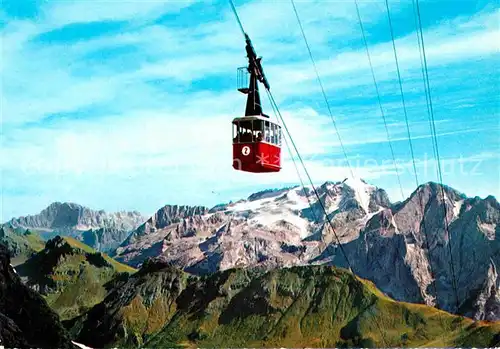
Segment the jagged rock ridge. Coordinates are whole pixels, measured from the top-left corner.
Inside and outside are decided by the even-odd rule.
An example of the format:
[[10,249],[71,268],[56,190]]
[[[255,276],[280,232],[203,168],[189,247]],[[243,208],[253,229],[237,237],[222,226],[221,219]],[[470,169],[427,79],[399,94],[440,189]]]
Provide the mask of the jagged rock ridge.
[[50,229],[54,230],[70,228],[81,230],[104,227],[131,230],[141,223],[143,218],[138,211],[128,212],[107,213],[102,210],[96,211],[74,203],[64,203],[56,202],[53,203],[36,215],[27,216],[13,219],[9,222],[14,226],[19,226],[27,228],[33,228]]
[[124,243],[125,245],[137,240],[138,237],[145,235],[154,233],[158,230],[166,227],[174,223],[179,223],[183,220],[192,217],[204,215],[208,212],[208,208],[201,206],[188,206],[166,205],[158,211],[144,223],[135,230]]
[[137,211],[108,213],[102,210],[97,211],[74,203],[68,203],[54,202],[38,214],[24,217],[14,218],[5,224],[15,228],[23,228],[38,231],[44,239],[50,239],[57,235],[65,235],[72,236],[94,248],[100,251],[107,252],[116,248],[127,238],[130,233],[147,219]]

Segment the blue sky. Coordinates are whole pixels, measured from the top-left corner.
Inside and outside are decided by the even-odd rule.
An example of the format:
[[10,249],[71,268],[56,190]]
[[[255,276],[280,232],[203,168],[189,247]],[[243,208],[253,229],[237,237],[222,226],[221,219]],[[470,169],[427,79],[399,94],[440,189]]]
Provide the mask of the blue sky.
[[[281,173],[260,175],[237,172],[231,168],[231,119],[244,114],[245,97],[236,91],[236,68],[246,64],[243,39],[227,1],[48,1],[4,0],[0,14],[2,35],[2,145],[1,149],[2,189],[1,222],[19,215],[36,213],[54,201],[69,201],[108,211],[135,209],[149,215],[164,204],[212,204],[238,199],[263,188],[279,187],[299,182],[286,149]],[[420,4],[444,182],[471,196],[500,195],[499,38],[499,9],[496,1],[462,0],[458,1],[420,0]],[[355,175],[387,190],[393,202],[402,199],[352,0],[339,1],[296,1],[297,7]],[[271,88],[314,181],[343,180],[349,173],[289,0],[235,1],[242,21],[262,60]],[[360,1],[360,9],[393,145],[398,161],[405,197],[416,189],[384,0]],[[389,0],[420,183],[437,181],[411,2]]]

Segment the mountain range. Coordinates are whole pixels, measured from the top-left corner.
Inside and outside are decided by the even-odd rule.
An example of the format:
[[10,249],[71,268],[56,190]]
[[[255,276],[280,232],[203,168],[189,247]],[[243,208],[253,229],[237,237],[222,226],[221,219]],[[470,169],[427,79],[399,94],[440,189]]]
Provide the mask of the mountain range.
[[[268,272],[251,268],[221,271],[202,277],[190,275],[159,260],[147,260],[137,272],[117,274],[111,281],[99,286],[100,278],[75,277],[75,263],[67,263],[67,259],[82,262],[82,272],[107,273],[117,263],[71,238],[57,236],[48,242],[45,248],[26,261],[28,269],[38,263],[41,267],[37,285],[45,291],[63,287],[57,298],[64,298],[66,302],[50,302],[51,296],[42,296],[22,283],[18,273],[11,267],[8,250],[0,244],[0,343],[9,347],[68,348],[105,348],[117,347],[138,348],[161,347],[254,347],[301,346],[316,347],[445,346],[473,346],[492,347],[500,343],[500,324],[462,318],[427,306],[397,302],[384,295],[370,282],[357,277],[345,269],[326,266],[308,266],[277,269]],[[79,315],[62,322],[52,308],[64,305],[74,308],[83,300],[92,301],[95,296],[96,286],[105,288],[104,299]]]
[[139,212],[135,211],[128,212],[124,211],[120,212],[108,213],[103,210],[95,210],[73,203],[68,203],[54,202],[38,214],[14,218],[4,224],[6,227],[17,229],[28,229],[37,232],[46,240],[60,234],[72,236],[99,251],[106,252],[114,250],[129,234],[133,230],[145,221],[146,217],[142,216]]
[[[396,300],[425,304],[478,319],[500,320],[500,278],[497,271],[500,264],[500,205],[494,197],[480,198],[468,198],[450,187],[429,183],[419,186],[405,201],[391,204],[385,191],[361,181],[348,180],[336,183],[328,182],[317,188],[319,201],[309,188],[298,187],[255,193],[245,200],[212,208],[190,207],[174,208],[165,206],[131,234],[114,253],[115,259],[133,266],[138,266],[148,258],[158,258],[191,273],[201,275],[237,267],[257,267],[268,269],[298,265],[325,264],[351,268],[354,273],[373,282],[385,293]],[[328,220],[321,207],[327,208]]]
[[75,204],[54,203],[38,215],[18,218],[7,222],[4,226],[47,232],[49,237],[55,234],[70,235],[98,250],[108,252],[116,260],[134,267],[140,267],[151,258],[189,273],[202,276],[235,268],[246,268],[269,271],[284,267],[326,265],[349,268],[358,276],[370,280],[386,295],[398,301],[424,304],[479,320],[500,321],[500,278],[498,274],[500,263],[500,205],[494,197],[470,198],[449,187],[430,182],[420,186],[403,202],[391,203],[385,191],[360,180],[349,179],[342,182],[327,182],[317,188],[318,200],[311,187],[297,187],[268,190],[250,195],[247,199],[212,207],[165,205],[148,219],[137,212],[114,214],[91,210]]

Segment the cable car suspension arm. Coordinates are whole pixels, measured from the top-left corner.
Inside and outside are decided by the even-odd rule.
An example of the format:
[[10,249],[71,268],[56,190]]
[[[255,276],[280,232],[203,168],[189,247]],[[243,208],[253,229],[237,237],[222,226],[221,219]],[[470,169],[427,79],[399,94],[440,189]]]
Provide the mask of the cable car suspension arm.
[[258,57],[253,46],[250,38],[244,30],[232,0],[229,0],[233,11],[242,33],[245,39],[246,44],[245,48],[247,53],[247,57],[249,62],[248,65],[247,70],[250,75],[249,88],[238,89],[243,93],[248,95],[245,115],[247,116],[260,115],[268,117],[264,114],[263,114],[258,86],[258,82],[261,82],[267,90],[270,90],[270,86],[261,64],[262,57]]

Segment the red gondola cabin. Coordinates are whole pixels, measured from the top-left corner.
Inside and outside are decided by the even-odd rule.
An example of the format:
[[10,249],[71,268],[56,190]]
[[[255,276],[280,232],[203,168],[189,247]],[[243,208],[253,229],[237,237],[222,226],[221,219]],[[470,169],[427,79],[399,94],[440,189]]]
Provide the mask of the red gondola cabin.
[[233,119],[233,168],[238,170],[257,173],[264,172],[278,172],[281,167],[280,160],[281,148],[281,130],[280,126],[272,122],[265,116],[258,115],[238,118]]
[[[245,34],[247,56],[249,60],[249,66],[238,69],[238,90],[243,93],[248,95],[247,98],[245,117],[236,118],[232,121],[233,127],[233,168],[237,170],[256,173],[277,172],[281,170],[281,127],[271,121],[267,115],[263,114],[259,95],[258,82],[262,82],[267,90],[271,89],[265,76],[260,62],[261,58],[257,58],[255,51],[247,34]],[[250,81],[248,81],[248,75],[250,75]]]

